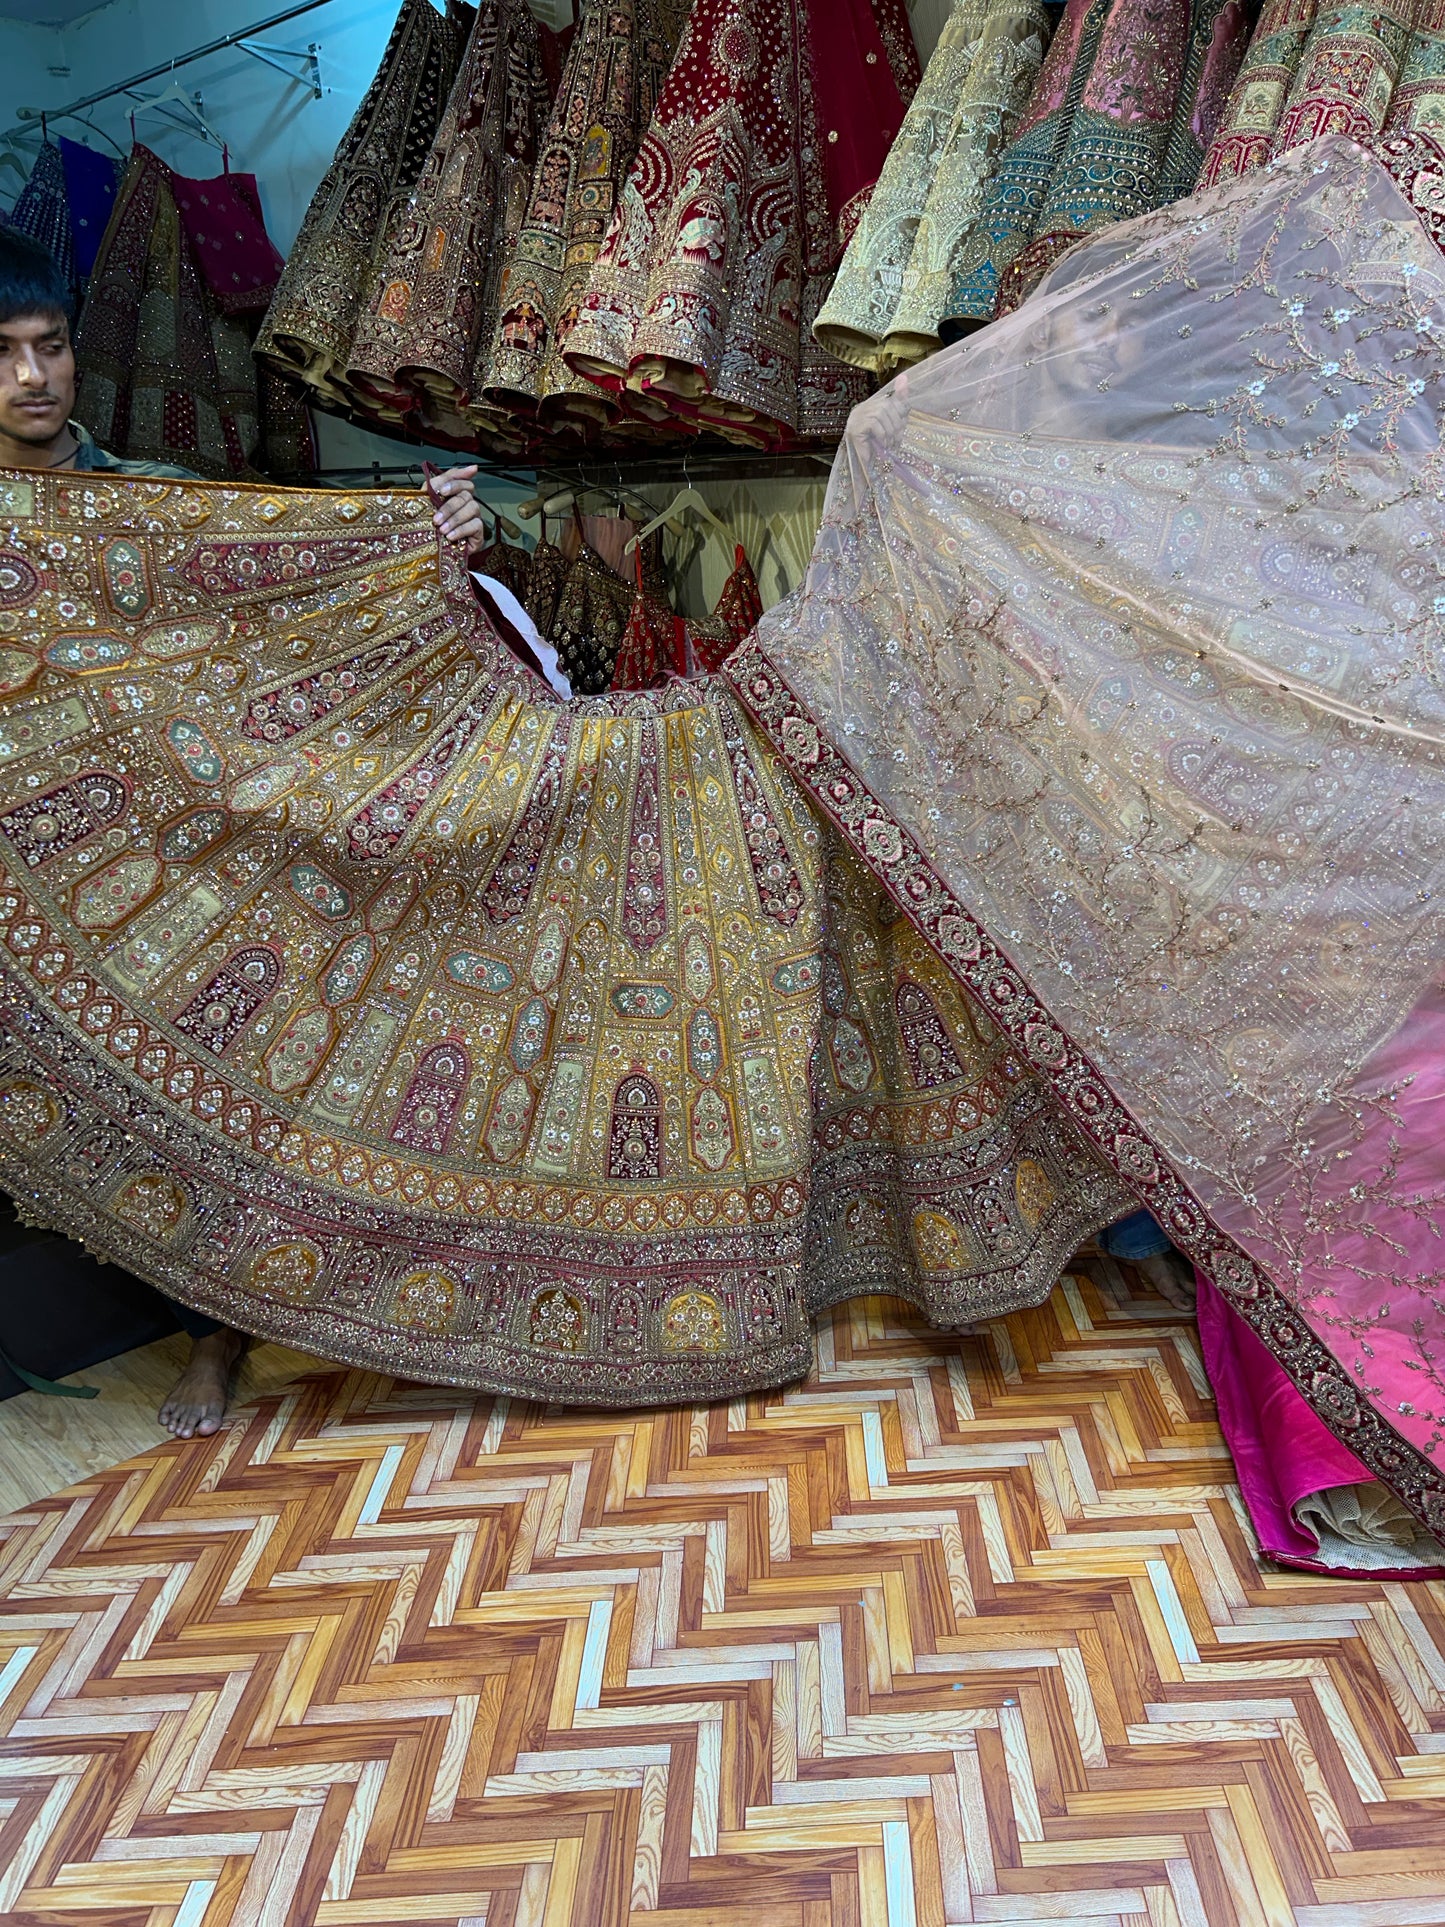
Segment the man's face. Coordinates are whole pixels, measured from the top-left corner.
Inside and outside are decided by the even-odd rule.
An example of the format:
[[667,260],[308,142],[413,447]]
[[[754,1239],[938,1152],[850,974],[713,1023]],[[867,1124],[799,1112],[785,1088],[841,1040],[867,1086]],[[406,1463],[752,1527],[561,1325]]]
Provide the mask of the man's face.
[[75,407],[76,369],[67,320],[61,314],[38,314],[16,317],[0,324],[0,433],[26,446],[45,446],[62,433]]

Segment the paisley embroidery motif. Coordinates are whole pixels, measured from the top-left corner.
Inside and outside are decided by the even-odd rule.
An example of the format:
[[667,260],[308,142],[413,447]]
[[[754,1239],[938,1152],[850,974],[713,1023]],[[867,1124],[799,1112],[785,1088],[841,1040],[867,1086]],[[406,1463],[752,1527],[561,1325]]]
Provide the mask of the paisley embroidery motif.
[[166,731],[167,740],[185,774],[194,782],[208,786],[218,784],[225,775],[225,760],[201,727],[190,719],[182,717],[172,720]]
[[312,862],[299,862],[292,865],[288,875],[289,884],[295,895],[328,921],[335,921],[350,914],[352,907],[352,894]]
[[131,621],[138,621],[149,611],[152,599],[145,553],[138,543],[128,538],[118,538],[106,544],[102,559],[102,571],[107,597],[117,614]]

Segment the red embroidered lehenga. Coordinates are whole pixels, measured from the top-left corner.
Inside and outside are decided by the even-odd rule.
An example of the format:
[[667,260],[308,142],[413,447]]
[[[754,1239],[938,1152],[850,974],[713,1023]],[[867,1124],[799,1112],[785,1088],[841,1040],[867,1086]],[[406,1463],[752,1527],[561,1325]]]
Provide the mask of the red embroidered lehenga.
[[[783,1381],[808,1365],[810,1311],[857,1291],[898,1290],[949,1324],[1040,1301],[1083,1236],[1144,1202],[1351,1453],[1437,1534],[1445,1530],[1445,1296],[1442,1273],[1445,794],[1445,456],[1445,263],[1381,166],[1338,140],[1092,240],[1065,257],[1019,312],[896,381],[852,417],[808,579],[707,682],[563,704],[500,645],[417,498],[274,492],[48,472],[1,477],[7,517],[0,555],[0,1177],[22,1203],[214,1316],[333,1355],[421,1377],[598,1404],[696,1400]],[[1189,353],[1155,352],[1165,321]]]
[[837,436],[867,384],[816,345],[811,331],[840,258],[877,178],[918,79],[916,55],[899,0],[817,0],[782,8],[761,0],[697,0],[673,66],[590,280],[581,314],[565,350],[568,365],[644,420],[677,419],[759,447]]
[[585,0],[553,109],[541,140],[529,200],[514,249],[503,269],[495,325],[477,368],[476,389],[484,406],[511,414],[522,424],[587,432],[616,415],[596,389],[575,375],[563,358],[619,194],[673,59],[691,0]]

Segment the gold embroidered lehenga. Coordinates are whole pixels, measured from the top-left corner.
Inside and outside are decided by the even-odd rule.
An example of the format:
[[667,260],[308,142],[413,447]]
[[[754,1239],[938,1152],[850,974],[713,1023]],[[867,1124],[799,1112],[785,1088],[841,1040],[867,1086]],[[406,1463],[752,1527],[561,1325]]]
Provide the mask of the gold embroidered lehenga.
[[464,575],[438,548],[421,497],[275,492],[46,473],[5,480],[0,558],[0,976],[0,1171],[27,1207],[216,1317],[338,1358],[446,1382],[607,1404],[710,1398],[783,1381],[808,1368],[810,1313],[854,1291],[897,1288],[948,1324],[1041,1299],[1079,1240],[1129,1206],[1129,1196],[865,870],[834,842],[723,682],[562,705],[496,641]]

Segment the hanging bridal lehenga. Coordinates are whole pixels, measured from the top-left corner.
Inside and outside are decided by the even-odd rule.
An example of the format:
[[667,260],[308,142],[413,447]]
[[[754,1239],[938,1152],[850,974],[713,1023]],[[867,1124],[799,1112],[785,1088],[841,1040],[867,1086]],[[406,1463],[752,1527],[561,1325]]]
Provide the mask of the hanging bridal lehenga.
[[444,16],[427,0],[404,0],[381,64],[307,210],[256,345],[256,352],[282,373],[305,382],[314,399],[330,407],[348,407],[352,399],[346,380],[357,329],[394,218],[399,219],[432,147],[462,54],[472,8],[451,0]]
[[1310,1],[1066,0],[1054,32],[1041,0],[956,0],[922,83],[903,0],[806,0],[780,9],[755,0],[583,0],[566,52],[522,0],[489,0],[440,15],[428,0],[406,0],[381,68],[310,208],[257,347],[266,361],[304,379],[320,404],[451,447],[518,456],[719,438],[767,452],[832,443],[871,384],[1021,304],[1061,255],[1090,236],[1333,131],[1370,142],[1437,239],[1445,240],[1445,127],[1440,108],[1445,0],[1393,0],[1374,12]]
[[1323,134],[1342,134],[1365,143],[1391,173],[1438,246],[1445,248],[1445,4],[1440,0],[1396,0],[1370,11],[1308,0],[1267,0],[1202,174],[1206,184],[1234,177]]
[[265,471],[302,472],[315,464],[309,421],[293,387],[253,359],[252,343],[283,266],[265,230],[255,176],[230,172],[202,181],[179,176],[148,148],[137,144],[120,182],[112,213],[96,254],[89,292],[75,331],[76,363],[80,378],[76,415],[105,449],[121,457],[188,469],[216,479],[251,478]]
[[374,415],[441,438],[465,441],[484,430],[505,437],[505,418],[471,404],[482,383],[477,358],[490,350],[504,265],[516,246],[529,196],[540,138],[551,107],[539,29],[526,0],[483,0],[436,138],[414,189],[393,222],[349,354],[348,388],[365,400]]
[[815,325],[816,338],[837,358],[884,374],[938,348],[937,324],[953,286],[957,243],[970,229],[991,176],[1032,92],[1049,36],[1049,19],[1042,0],[957,0]]
[[900,0],[859,0],[780,7],[758,0],[695,0],[676,58],[589,282],[565,360],[624,414],[653,424],[672,420],[762,448],[837,437],[865,385],[814,342],[812,329],[842,252],[871,193],[919,76]]
[[1068,0],[1030,103],[984,194],[976,220],[957,245],[955,278],[938,323],[939,337],[948,342],[1020,304],[1058,258],[1085,235],[1168,203],[1191,192],[1242,57],[1253,13],[1247,0]]
[[691,0],[585,0],[552,114],[542,135],[531,190],[515,247],[502,272],[499,308],[478,374],[478,392],[484,404],[539,430],[570,428],[579,434],[614,416],[601,394],[567,365],[565,354],[618,199],[677,49]]

